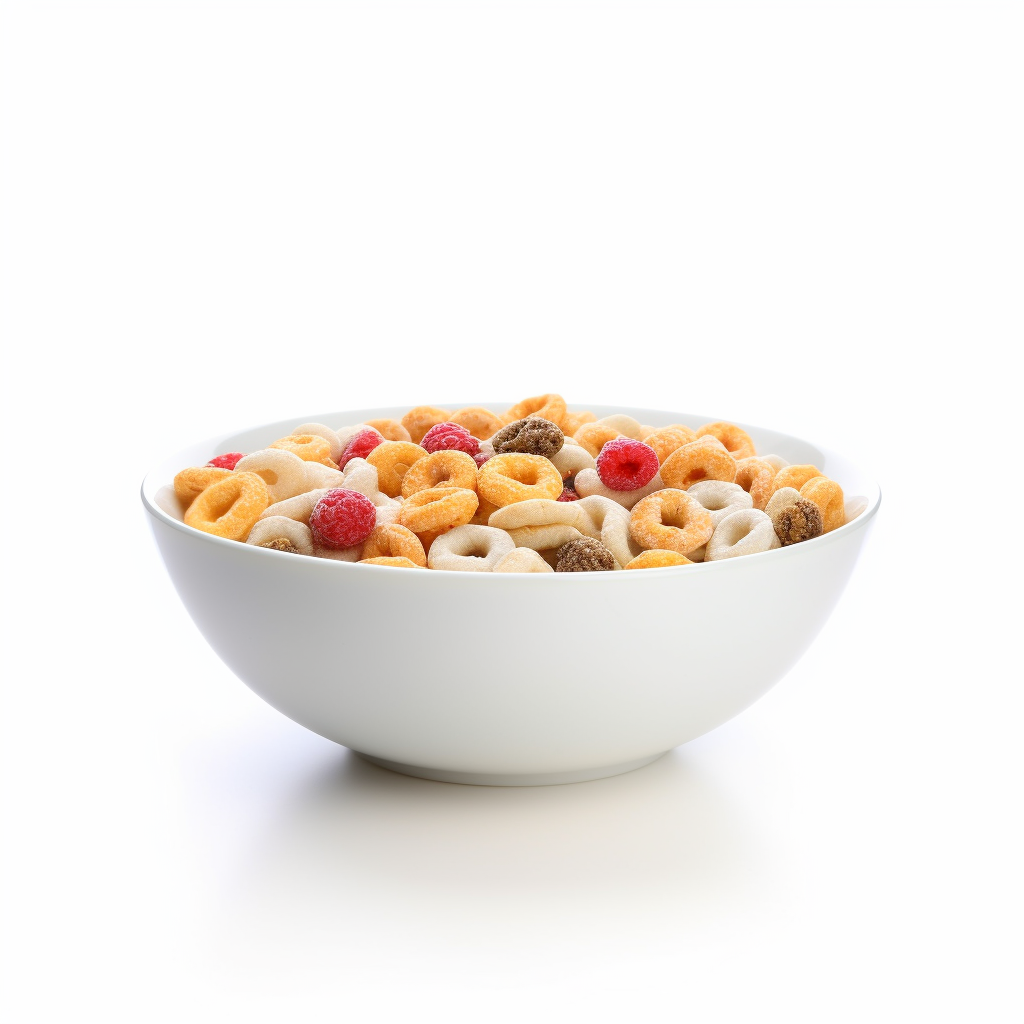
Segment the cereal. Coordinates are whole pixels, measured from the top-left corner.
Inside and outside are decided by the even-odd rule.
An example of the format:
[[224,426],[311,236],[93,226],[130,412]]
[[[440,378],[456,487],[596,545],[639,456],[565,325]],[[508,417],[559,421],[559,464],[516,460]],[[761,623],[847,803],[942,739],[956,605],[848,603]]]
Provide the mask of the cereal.
[[187,525],[216,536],[233,540],[244,541],[261,514],[270,505],[270,497],[267,485],[262,478],[254,473],[229,471],[229,476],[218,481],[205,488],[193,501],[184,515],[184,521]]
[[594,457],[582,446],[576,443],[567,443],[555,454],[549,459],[562,476],[564,480],[574,476],[583,469],[596,469],[596,463]]
[[282,515],[268,516],[264,513],[251,529],[246,542],[251,545],[306,555],[313,555],[313,543],[310,529],[306,524]]
[[594,413],[588,411],[576,412],[567,411],[563,416],[559,424],[563,431],[567,436],[575,434],[580,427],[587,423],[591,423],[596,421],[596,417]]
[[344,447],[336,432],[331,428],[319,423],[313,422],[299,425],[292,431],[292,435],[313,435],[321,437],[327,440],[330,448],[329,457],[334,463],[338,462]]
[[326,488],[343,486],[345,474],[338,470],[316,462],[305,462],[306,472],[305,488]]
[[399,556],[376,556],[378,557],[364,558],[359,559],[360,564],[367,564],[387,566],[402,568],[420,568],[423,567],[408,558]]
[[174,477],[173,484],[174,491],[184,509],[188,508],[199,494],[209,486],[232,475],[232,470],[224,468],[210,467],[196,467],[182,470]]
[[682,446],[670,454],[661,467],[661,477],[667,487],[685,490],[698,481],[705,479],[735,481],[736,463],[723,444],[712,436],[705,436]]
[[774,479],[777,472],[776,468],[766,460],[755,456],[742,459],[737,461],[735,483],[749,493],[753,507],[760,510],[764,509],[772,493]]
[[414,463],[428,454],[418,443],[386,441],[372,450],[366,460],[378,471],[378,487],[386,495],[393,498],[401,494],[402,482],[405,474]]
[[499,507],[531,498],[557,498],[563,488],[562,477],[550,461],[542,456],[516,453],[496,455],[479,468],[477,480],[477,489],[481,497]]
[[472,525],[489,525],[489,518],[499,507],[480,497],[477,510],[471,522]]
[[401,425],[409,432],[411,443],[418,444],[430,428],[437,424],[450,420],[450,414],[446,411],[432,406],[418,406],[402,416]]
[[777,455],[773,454],[766,454],[758,457],[767,462],[775,469],[776,473],[780,470],[790,465],[788,461]]
[[800,499],[800,491],[791,487],[784,487],[774,492],[766,505],[764,510],[772,519],[784,506],[791,505]]
[[810,478],[800,489],[800,497],[812,501],[820,509],[823,519],[823,532],[828,533],[845,524],[845,503],[842,489],[838,483],[824,476]]
[[733,512],[752,507],[752,500],[750,495],[736,484],[713,480],[703,480],[693,485],[685,492],[710,512],[713,524],[717,526],[719,522]]
[[634,440],[641,440],[641,435],[643,428],[637,420],[630,416],[623,414],[615,414],[596,420],[598,424],[611,428],[624,437]]
[[407,471],[402,482],[402,495],[406,498],[419,491],[439,487],[452,487],[468,489],[475,492],[477,488],[477,466],[472,456],[457,450],[446,450],[442,449],[421,458]]
[[450,421],[465,428],[473,436],[480,440],[487,440],[504,425],[504,420],[496,414],[482,407],[475,406],[462,409],[452,414]]
[[427,562],[428,568],[461,571],[492,571],[495,564],[514,550],[515,545],[511,537],[503,530],[485,526],[463,525],[450,530],[437,538],[431,547]]
[[583,538],[576,540],[571,540],[558,549],[555,572],[608,571],[616,569],[616,562],[611,552],[600,542],[591,538]]
[[308,525],[309,518],[317,502],[330,488],[323,488],[309,491],[270,505],[261,515],[260,519],[278,516],[288,518]]
[[389,506],[396,506],[401,502],[384,494],[379,488],[378,472],[376,468],[364,459],[354,458],[349,461],[342,479],[342,483],[333,486],[343,486],[348,489],[358,491],[370,499],[373,504],[379,508]]
[[374,428],[367,426],[347,439],[342,453],[338,460],[338,468],[344,470],[347,466],[348,462],[354,458],[367,458],[370,453],[384,441],[383,436]]
[[633,540],[630,530],[630,513],[622,506],[608,498],[600,495],[593,495],[581,499],[574,505],[586,515],[581,527],[584,534],[600,541],[611,551],[619,566],[624,566],[640,553],[641,547]]
[[422,535],[443,532],[470,522],[478,506],[478,496],[472,490],[449,487],[421,490],[406,498],[395,521],[420,536],[425,549],[429,552],[430,543]]
[[624,566],[623,569],[644,569],[693,564],[689,558],[672,550],[658,549],[651,549],[643,552]]
[[408,442],[412,440],[408,430],[401,422],[393,419],[375,419],[367,421],[366,426],[374,429],[386,440]]
[[696,431],[696,437],[712,436],[719,440],[736,460],[756,456],[756,449],[752,440],[747,433],[736,425],[726,422],[707,423]]
[[765,512],[751,508],[735,512],[721,521],[708,542],[705,553],[705,562],[761,552],[780,547],[781,543],[771,520]]
[[564,446],[564,435],[559,426],[551,421],[537,416],[530,416],[507,425],[493,435],[491,442],[495,454],[521,453],[530,454],[551,458]]
[[633,508],[630,519],[630,531],[634,540],[644,549],[667,549],[685,555],[709,541],[715,531],[711,514],[695,499],[680,489],[666,488],[644,498]]
[[504,416],[504,422],[508,424],[527,417],[534,416],[549,420],[561,428],[564,417],[567,411],[565,400],[558,394],[546,394],[523,400],[507,410]]
[[516,548],[504,556],[493,566],[492,572],[531,573],[549,573],[554,571],[551,567],[537,551],[527,547]]
[[642,499],[666,486],[659,471],[645,486],[630,491],[620,491],[609,487],[602,482],[597,469],[586,469],[577,473],[574,478],[574,489],[582,498],[598,495],[614,501],[626,509],[631,509]]
[[658,457],[659,464],[663,465],[668,456],[684,445],[696,440],[696,434],[692,429],[680,424],[675,424],[664,427],[658,428],[644,437],[643,441],[654,450]]
[[598,423],[588,423],[579,428],[572,437],[594,458],[598,456],[604,444],[620,436],[619,432],[610,426]]
[[784,487],[790,487],[800,490],[808,480],[824,475],[815,466],[811,465],[791,465],[779,470],[773,482],[773,494]]
[[771,520],[775,531],[783,547],[819,536],[823,533],[823,519],[821,511],[814,502],[802,498],[780,509]]
[[845,500],[845,523],[850,523],[866,510],[869,503],[868,498],[861,496],[853,496]]
[[490,517],[488,525],[504,530],[512,530],[527,527],[534,527],[558,524],[571,526],[581,530],[586,519],[584,510],[576,503],[565,503],[550,499],[528,499],[505,506],[496,510]]
[[363,560],[381,557],[402,557],[421,567],[427,564],[426,554],[423,545],[414,532],[403,526],[394,523],[390,525],[376,525],[364,542]]
[[[251,472],[261,477],[267,485],[271,502],[277,502],[301,493],[317,485],[308,483],[309,477],[307,466],[313,467],[317,464],[305,462],[292,452],[281,449],[265,449],[246,456],[237,464],[235,472]],[[328,467],[319,467],[329,472]]]
[[292,452],[305,462],[316,462],[337,469],[337,465],[331,457],[331,446],[329,440],[314,434],[295,434],[279,439],[268,446],[272,449],[280,449]]

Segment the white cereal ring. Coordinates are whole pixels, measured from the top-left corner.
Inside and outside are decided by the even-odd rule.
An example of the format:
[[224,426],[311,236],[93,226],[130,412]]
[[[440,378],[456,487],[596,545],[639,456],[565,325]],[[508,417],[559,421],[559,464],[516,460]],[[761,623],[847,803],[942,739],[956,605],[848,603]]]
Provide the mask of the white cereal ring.
[[397,501],[389,501],[389,505],[376,505],[375,526],[390,525],[395,523],[401,510],[401,502]]
[[865,511],[868,505],[868,498],[861,496],[853,496],[846,499],[845,504],[845,524],[852,521]]
[[307,467],[307,485],[311,488],[336,488],[345,486],[344,481],[345,477],[342,471],[328,467],[320,463],[309,461],[305,463]]
[[586,449],[573,439],[571,441],[566,435],[566,442],[556,454],[549,458],[552,463],[565,479],[587,469],[597,469],[595,460]]
[[755,508],[750,508],[734,512],[718,523],[712,536],[706,546],[705,561],[717,560],[766,551],[775,548],[781,547],[781,542],[776,534],[771,517]]
[[609,488],[601,481],[596,469],[583,469],[575,475],[575,491],[583,498],[597,495],[608,498],[628,510],[650,494],[666,487],[659,471],[651,481],[643,487],[627,491],[620,491]]
[[529,526],[513,529],[507,531],[517,547],[529,548],[539,552],[556,549],[572,540],[582,539],[584,535],[579,529],[565,524],[549,524],[537,526]]
[[790,465],[788,461],[777,455],[773,454],[757,456],[771,465],[778,471]]
[[527,547],[518,547],[502,557],[493,567],[492,572],[530,573],[547,573],[555,571],[551,567],[537,551]]
[[235,472],[253,472],[262,478],[266,484],[272,502],[278,502],[310,490],[314,485],[308,483],[307,467],[314,464],[305,462],[292,452],[282,449],[264,449],[245,456],[236,464]]
[[704,480],[691,485],[685,492],[711,513],[712,521],[715,526],[733,512],[753,507],[753,502],[750,494],[737,484],[716,480]]
[[430,546],[427,561],[428,569],[467,571],[492,571],[495,564],[515,549],[515,543],[505,531],[487,526],[463,525],[451,529],[437,537]]
[[310,528],[304,523],[282,515],[275,515],[258,520],[253,526],[246,543],[257,546],[264,547],[306,555],[313,555],[313,545]]
[[622,435],[634,440],[642,440],[641,434],[646,429],[649,434],[653,428],[645,428],[634,418],[624,414],[614,414],[595,421],[617,431]]
[[798,489],[790,487],[783,487],[774,493],[767,503],[764,512],[773,520],[775,515],[784,508],[793,504],[801,498],[800,493]]
[[490,515],[487,525],[506,531],[526,527],[533,527],[559,524],[571,526],[583,531],[584,511],[577,507],[578,502],[562,502],[552,499],[528,499],[499,508]]
[[379,480],[377,468],[361,458],[351,458],[347,464],[343,474],[343,483],[333,485],[357,491],[367,497],[376,506],[397,506],[401,503],[396,499],[391,498],[379,490]]
[[314,545],[313,554],[318,557],[348,562],[357,562],[361,560],[364,546],[363,543],[352,547],[341,549],[335,549]]
[[343,451],[349,440],[358,433],[365,430],[375,430],[364,423],[360,423],[352,425],[344,426],[335,429],[335,433]]
[[340,441],[336,432],[323,424],[313,422],[301,424],[292,430],[292,435],[301,435],[306,434],[321,437],[328,441],[330,445],[330,459],[337,463],[343,450],[343,446]]
[[633,539],[630,532],[630,516],[628,511],[616,502],[600,495],[592,495],[569,504],[577,506],[586,514],[586,520],[583,531],[585,535],[598,540],[613,553],[619,568],[623,567],[642,551]]
[[259,518],[261,520],[273,517],[285,517],[301,523],[308,524],[312,509],[322,496],[328,492],[328,487],[309,491],[270,505]]

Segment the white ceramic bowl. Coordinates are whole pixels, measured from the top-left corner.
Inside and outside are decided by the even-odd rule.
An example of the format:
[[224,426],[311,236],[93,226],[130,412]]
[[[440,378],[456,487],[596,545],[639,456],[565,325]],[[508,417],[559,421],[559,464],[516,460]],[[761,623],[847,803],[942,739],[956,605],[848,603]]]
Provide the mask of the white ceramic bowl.
[[[812,463],[869,503],[857,519],[818,539],[767,552],[696,565],[630,572],[535,574],[416,571],[304,557],[217,538],[185,526],[169,485],[175,473],[227,451],[255,451],[289,433],[298,421],[288,420],[191,446],[162,461],[143,481],[142,497],[167,569],[193,621],[225,664],[255,692],[289,718],[385,767],[430,779],[480,784],[529,785],[584,781],[632,770],[727,721],[762,695],[790,669],[817,635],[845,587],[881,499],[877,485],[843,458],[795,438],[744,424],[761,453],[777,453],[792,463]],[[598,417],[624,411],[644,423],[701,425],[714,417],[646,410],[592,407]],[[331,412],[305,418],[337,426],[404,414],[405,408]]]

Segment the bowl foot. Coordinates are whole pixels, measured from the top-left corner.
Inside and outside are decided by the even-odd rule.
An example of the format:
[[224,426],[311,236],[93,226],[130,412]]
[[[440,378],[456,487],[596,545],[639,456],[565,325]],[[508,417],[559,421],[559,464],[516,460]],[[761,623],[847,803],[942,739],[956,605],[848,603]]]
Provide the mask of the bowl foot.
[[371,763],[398,773],[440,782],[484,786],[539,786],[558,785],[596,780],[629,772],[649,764],[664,755],[665,751],[633,761],[612,765],[566,772],[526,774],[492,774],[454,771],[417,766],[394,762],[358,751],[352,751],[360,757]]

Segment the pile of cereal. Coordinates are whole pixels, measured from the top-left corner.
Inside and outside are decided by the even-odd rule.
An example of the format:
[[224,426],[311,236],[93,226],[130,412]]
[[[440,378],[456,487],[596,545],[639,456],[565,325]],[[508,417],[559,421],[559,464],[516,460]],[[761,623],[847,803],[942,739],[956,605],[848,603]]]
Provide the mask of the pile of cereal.
[[863,498],[846,502],[840,485],[810,465],[790,465],[777,455],[758,456],[749,434],[732,424],[717,421],[695,430],[683,425],[645,426],[625,414],[598,419],[592,412],[570,412],[561,396],[549,394],[524,400],[501,415],[477,406],[452,412],[428,406],[416,407],[399,420],[377,420],[335,429],[316,423],[304,423],[260,452],[221,454],[203,468],[184,469],[173,480],[186,524],[213,535],[279,551],[375,565],[446,570],[545,573],[658,568],[733,557],[802,542],[840,527],[866,507]]

